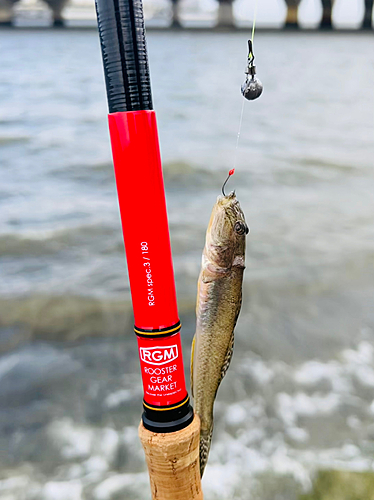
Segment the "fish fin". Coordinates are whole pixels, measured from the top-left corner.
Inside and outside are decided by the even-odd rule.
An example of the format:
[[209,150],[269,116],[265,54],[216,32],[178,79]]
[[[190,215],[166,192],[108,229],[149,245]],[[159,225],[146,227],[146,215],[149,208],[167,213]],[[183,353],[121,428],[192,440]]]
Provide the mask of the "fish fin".
[[217,390],[224,377],[225,376],[230,365],[233,353],[234,345],[234,330],[231,335],[230,341],[221,370],[220,378],[217,385]]
[[208,430],[209,431],[201,431],[200,436],[200,447],[199,451],[200,463],[200,476],[202,477],[206,466],[210,449],[212,437],[213,429],[213,421],[212,424]]
[[217,391],[222,380],[226,374],[231,362],[232,357],[234,348],[234,331],[237,321],[241,308],[242,301],[242,297],[240,297],[239,303],[238,303],[236,316],[234,322],[234,328],[231,335],[230,341],[228,347],[222,367],[221,371],[220,378],[217,385]]
[[195,334],[192,341],[191,350],[191,354],[190,373],[190,379],[191,393],[192,397],[194,397],[193,388],[193,368],[194,356],[195,344],[196,336]]

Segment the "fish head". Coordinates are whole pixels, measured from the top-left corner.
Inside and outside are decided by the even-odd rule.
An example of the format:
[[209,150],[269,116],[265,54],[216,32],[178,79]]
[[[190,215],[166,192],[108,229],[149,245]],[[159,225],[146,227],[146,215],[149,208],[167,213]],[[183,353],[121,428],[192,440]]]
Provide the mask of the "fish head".
[[249,229],[245,221],[245,216],[236,197],[235,191],[225,196],[219,196],[213,209],[207,232],[205,249],[206,257],[216,266],[222,268],[230,268],[235,265],[244,267],[245,253],[245,242]]

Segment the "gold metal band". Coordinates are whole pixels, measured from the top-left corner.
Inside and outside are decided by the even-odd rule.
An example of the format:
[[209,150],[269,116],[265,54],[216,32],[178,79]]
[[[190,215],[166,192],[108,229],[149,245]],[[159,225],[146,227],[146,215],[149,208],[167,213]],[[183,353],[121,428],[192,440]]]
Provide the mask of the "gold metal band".
[[164,336],[174,332],[176,332],[181,329],[181,324],[179,321],[179,324],[169,329],[164,329],[160,331],[146,331],[137,329],[134,325],[134,332],[139,335],[146,336],[155,336],[162,335]]
[[176,409],[182,406],[187,402],[189,401],[189,397],[187,394],[187,397],[180,403],[176,405],[163,408],[160,408],[147,405],[143,400],[143,405],[147,408],[151,410],[158,411],[166,411]]

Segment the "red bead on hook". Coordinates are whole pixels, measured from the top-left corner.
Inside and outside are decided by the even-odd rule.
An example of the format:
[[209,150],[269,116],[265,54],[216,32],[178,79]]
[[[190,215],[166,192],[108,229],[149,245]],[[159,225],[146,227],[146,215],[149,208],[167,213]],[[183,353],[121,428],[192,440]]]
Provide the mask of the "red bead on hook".
[[234,173],[235,172],[235,168],[234,168],[230,170],[227,178],[224,183],[222,187],[222,190],[223,196],[227,196],[226,195],[224,191],[225,186],[229,179]]

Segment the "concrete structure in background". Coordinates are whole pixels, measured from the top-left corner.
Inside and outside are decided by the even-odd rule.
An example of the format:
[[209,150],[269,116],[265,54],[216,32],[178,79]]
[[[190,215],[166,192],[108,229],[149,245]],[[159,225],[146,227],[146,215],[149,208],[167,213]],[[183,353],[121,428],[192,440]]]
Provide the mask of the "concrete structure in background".
[[3,25],[11,25],[12,23],[12,15],[13,7],[16,2],[16,0],[0,0],[0,24]]
[[[235,25],[235,20],[233,12],[233,6],[234,0],[217,0],[218,4],[217,27],[233,28]],[[290,29],[295,29],[299,28],[298,17],[298,10],[302,0],[284,0],[287,6],[287,10],[285,22],[285,28]],[[14,5],[22,0],[0,0],[0,25],[12,25],[14,14]],[[52,12],[52,17],[54,26],[63,26],[64,22],[62,14],[64,8],[69,0],[43,0],[50,8]],[[322,16],[320,24],[320,29],[332,29],[332,13],[335,0],[320,0],[322,7]],[[364,2],[365,8],[362,29],[372,29],[372,16],[374,0],[353,0],[351,1]],[[180,10],[180,4],[182,0],[170,0],[172,8],[172,18],[171,27],[181,27]]]
[[217,26],[222,27],[232,27],[236,24],[234,23],[233,6],[233,0],[218,0],[218,11]]
[[179,28],[181,27],[180,18],[180,14],[179,10],[180,0],[171,0],[172,6],[172,16],[171,27],[175,28]]
[[[0,25],[10,26],[13,24],[14,10],[14,6],[19,0],[0,0]],[[64,24],[62,13],[65,6],[68,0],[43,0],[48,5],[52,12],[53,25],[56,27],[62,27]]]
[[[285,0],[287,7],[287,11],[285,23],[285,28],[295,29],[299,28],[298,17],[298,10],[301,0]],[[335,0],[321,0],[322,8],[322,16],[320,24],[320,29],[333,29],[332,20],[332,13]],[[372,17],[374,0],[364,0],[365,4],[365,11],[362,25],[362,29],[372,29]]]
[[364,29],[371,29],[372,27],[372,17],[374,0],[365,0],[365,6],[364,17],[362,25],[363,30]]
[[299,27],[298,20],[298,8],[300,4],[301,0],[285,0],[287,6],[287,10],[285,23],[285,27],[288,29],[296,29]]
[[[285,27],[288,29],[295,29],[299,28],[298,17],[298,10],[301,0],[285,0],[287,7],[287,11],[285,23]],[[322,16],[320,24],[321,29],[332,29],[332,12],[334,0],[321,0],[322,6]]]
[[321,0],[323,9],[321,22],[320,24],[320,28],[323,29],[332,29],[332,13],[333,5],[335,0]]
[[[234,0],[217,0],[219,5],[218,8],[218,13],[217,26],[222,27],[235,27],[235,21],[233,13],[233,4]],[[290,29],[299,29],[298,16],[298,10],[302,0],[285,0],[287,6],[287,10],[285,24],[285,28]],[[332,13],[335,0],[320,0],[322,5],[322,16],[320,24],[320,29],[332,29]],[[363,29],[372,29],[372,16],[374,0],[364,0],[365,4],[365,11],[362,26]],[[181,26],[180,22],[178,6],[181,0],[171,0],[172,4],[172,26]]]
[[[217,26],[220,27],[233,28],[235,25],[235,21],[233,11],[233,4],[234,0],[217,0],[218,2]],[[172,16],[171,27],[176,28],[181,27],[180,15],[180,11],[179,7],[182,0],[170,0],[172,4]]]
[[62,17],[62,12],[67,2],[67,0],[44,0],[51,9],[52,10],[53,22],[54,26],[63,26],[64,24],[63,15]]

